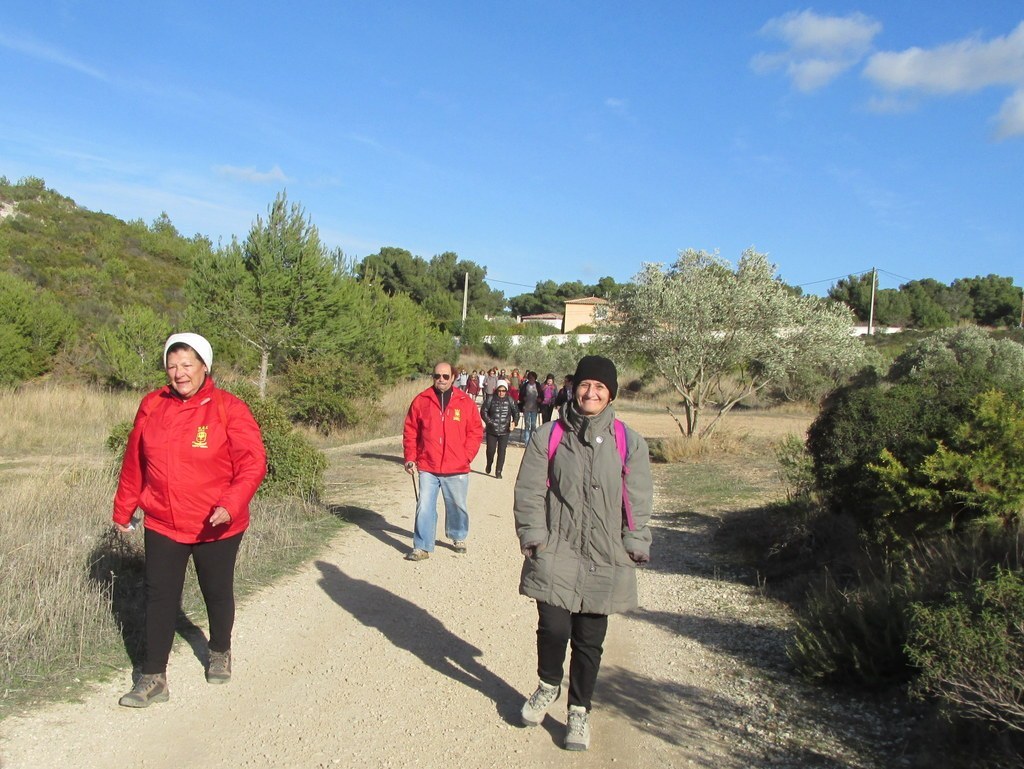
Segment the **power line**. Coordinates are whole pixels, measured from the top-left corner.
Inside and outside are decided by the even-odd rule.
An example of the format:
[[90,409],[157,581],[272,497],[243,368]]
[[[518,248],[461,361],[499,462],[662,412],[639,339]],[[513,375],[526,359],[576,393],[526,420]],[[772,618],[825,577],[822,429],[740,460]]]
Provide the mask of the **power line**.
[[510,285],[534,289],[536,288],[536,284],[531,285],[499,280],[492,278],[488,277],[484,277],[484,280],[489,283],[498,283],[506,285]]

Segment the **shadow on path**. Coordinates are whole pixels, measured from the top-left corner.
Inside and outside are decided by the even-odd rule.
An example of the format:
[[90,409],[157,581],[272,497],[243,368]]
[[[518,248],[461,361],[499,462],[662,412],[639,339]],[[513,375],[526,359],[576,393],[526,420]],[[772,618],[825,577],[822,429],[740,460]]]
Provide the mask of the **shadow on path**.
[[[140,537],[130,539],[109,528],[102,534],[89,557],[89,579],[109,596],[111,613],[119,629],[126,654],[137,673],[145,659],[145,556]],[[208,658],[207,636],[179,606],[175,631],[190,647],[196,659],[204,666]],[[186,579],[196,580],[193,566],[189,565]]]
[[413,534],[410,530],[391,524],[378,512],[364,508],[348,505],[330,505],[329,512],[333,515],[345,521],[353,523],[385,545],[403,554],[410,549]]
[[847,769],[848,765],[835,760],[806,745],[772,736],[772,725],[764,723],[763,714],[754,708],[736,704],[706,689],[669,681],[652,679],[620,668],[611,667],[603,671],[595,695],[598,713],[604,709],[618,713],[637,728],[685,752],[690,766],[714,769],[722,765],[719,751],[708,749],[706,743],[709,735],[724,748],[732,760],[730,765],[755,767],[772,766],[799,767],[803,769]]
[[400,455],[373,453],[369,452],[358,453],[358,457],[365,459],[375,459],[401,465],[404,464],[404,457]]
[[317,583],[331,599],[365,626],[377,629],[395,646],[411,653],[432,669],[484,695],[495,702],[498,715],[509,724],[519,724],[518,716],[523,696],[480,662],[482,651],[449,631],[441,622],[413,603],[371,583],[348,576],[333,564],[318,559],[315,564],[322,574]]

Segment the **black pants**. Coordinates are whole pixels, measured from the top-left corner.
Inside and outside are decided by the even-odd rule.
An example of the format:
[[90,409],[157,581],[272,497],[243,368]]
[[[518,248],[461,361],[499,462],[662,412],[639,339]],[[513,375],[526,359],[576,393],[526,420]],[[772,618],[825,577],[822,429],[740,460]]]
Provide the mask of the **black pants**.
[[554,409],[554,403],[546,405],[544,404],[541,405],[541,415],[543,423],[546,423],[552,421]]
[[564,674],[564,662],[568,643],[571,643],[572,654],[570,658],[568,704],[585,707],[589,713],[599,670],[608,623],[608,615],[576,613],[538,601],[539,622],[537,631],[538,675],[541,681],[550,685],[560,685]]
[[505,461],[507,445],[509,440],[509,434],[498,435],[494,435],[488,432],[486,436],[486,467],[491,469],[495,454],[497,449],[497,462],[495,469],[497,473],[501,473]]
[[230,649],[235,610],[233,587],[234,567],[243,534],[220,540],[195,544],[182,544],[147,528],[145,532],[146,657],[142,670],[143,674],[165,673],[173,641],[188,559],[192,556],[209,620],[209,648],[213,651],[224,652]]

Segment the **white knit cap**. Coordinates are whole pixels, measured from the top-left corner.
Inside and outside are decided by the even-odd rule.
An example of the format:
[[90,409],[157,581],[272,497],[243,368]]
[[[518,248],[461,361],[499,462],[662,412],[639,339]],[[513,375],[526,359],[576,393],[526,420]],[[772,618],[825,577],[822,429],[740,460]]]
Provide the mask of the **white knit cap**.
[[508,383],[507,381],[503,379],[499,379],[496,385],[496,389],[502,387],[508,389]]
[[193,349],[201,360],[206,366],[208,370],[212,370],[213,354],[212,347],[208,340],[201,335],[189,332],[171,334],[165,343],[163,356],[164,360],[164,365],[166,368],[167,362],[168,349],[173,345],[179,343],[184,343]]

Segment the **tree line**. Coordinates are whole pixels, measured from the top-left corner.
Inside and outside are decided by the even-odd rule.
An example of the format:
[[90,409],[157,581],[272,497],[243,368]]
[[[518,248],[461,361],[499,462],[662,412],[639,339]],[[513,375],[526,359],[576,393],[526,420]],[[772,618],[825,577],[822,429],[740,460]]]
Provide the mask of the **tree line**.
[[[928,330],[953,326],[965,322],[986,326],[1013,326],[1021,323],[1022,311],[1021,288],[1014,285],[1013,278],[991,274],[983,277],[959,278],[946,285],[932,278],[910,281],[894,289],[879,289],[875,291],[874,319],[877,324]],[[871,311],[873,272],[869,272],[856,276],[850,276],[839,280],[828,292],[828,296],[849,306],[861,322],[868,322]]]

